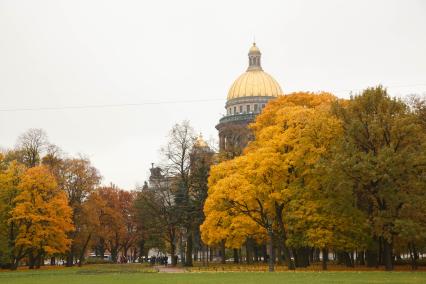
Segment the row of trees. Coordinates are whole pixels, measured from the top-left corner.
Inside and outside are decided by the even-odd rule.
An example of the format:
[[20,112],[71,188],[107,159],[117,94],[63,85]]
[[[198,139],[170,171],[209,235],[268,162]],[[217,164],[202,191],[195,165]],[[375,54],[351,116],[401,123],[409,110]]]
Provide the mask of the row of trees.
[[176,265],[179,257],[184,265],[191,266],[199,255],[204,261],[219,254],[225,262],[226,248],[234,250],[234,261],[240,261],[244,246],[247,262],[258,260],[261,253],[273,271],[275,261],[286,262],[290,269],[307,266],[322,254],[323,268],[327,268],[328,255],[332,252],[340,262],[353,267],[355,261],[370,266],[385,265],[386,269],[392,269],[394,260],[404,253],[410,254],[414,269],[420,253],[426,250],[426,206],[424,202],[426,191],[426,104],[424,99],[414,97],[406,102],[390,98],[382,87],[368,89],[349,100],[341,100],[328,93],[294,93],[271,101],[250,127],[254,138],[240,156],[215,152],[202,138],[197,136],[188,122],[175,125],[170,132],[168,144],[161,149],[162,159],[160,167],[152,167],[149,181],[135,191],[126,191],[113,186],[100,186],[101,176],[85,157],[67,157],[58,147],[50,144],[43,130],[32,129],[20,136],[16,148],[0,153],[0,266],[15,268],[24,262],[32,268],[41,266],[48,257],[53,264],[59,257],[69,266],[82,264],[91,251],[102,259],[109,254],[113,262],[129,259],[134,260],[146,256],[152,247],[172,256],[172,264]]
[[187,121],[174,126],[170,132],[168,144],[162,150],[163,166],[151,169],[151,177],[149,182],[133,191],[121,190],[113,185],[100,186],[101,177],[97,169],[92,166],[89,160],[83,157],[67,157],[57,146],[50,144],[44,131],[39,129],[31,129],[19,137],[16,149],[4,151],[0,154],[0,266],[16,269],[20,263],[25,263],[31,268],[39,268],[48,257],[54,265],[60,258],[67,266],[82,265],[88,255],[95,255],[102,259],[108,256],[113,263],[123,260],[140,260],[152,248],[171,255],[173,265],[177,263],[177,248],[184,265],[192,266],[193,252],[202,249],[199,227],[204,219],[203,208],[207,193],[207,181],[210,165],[213,161],[214,153],[201,137],[197,137]]
[[46,134],[41,129],[31,129],[19,137],[16,148],[12,150],[4,151],[0,154],[0,266],[16,269],[21,262],[27,263],[31,269],[42,266],[46,258],[50,258],[53,265],[58,258],[65,260],[67,266],[72,266],[77,263],[81,266],[89,251],[95,250],[96,254],[103,258],[107,250],[113,259],[116,263],[120,250],[125,257],[130,252],[136,257],[138,250],[138,228],[134,219],[133,204],[136,193],[119,189],[113,185],[105,187],[100,186],[101,177],[97,169],[93,167],[88,159],[81,157],[74,158],[66,157],[58,147],[49,143]]
[[355,260],[354,251],[358,262],[372,267],[383,263],[388,271],[393,268],[393,261],[403,253],[410,253],[414,268],[420,252],[424,252],[426,248],[426,132],[426,102],[419,98],[413,98],[408,102],[390,98],[385,89],[380,87],[367,89],[349,100],[341,100],[328,93],[294,93],[271,101],[251,126],[255,138],[244,151],[243,155],[220,163],[212,167],[208,183],[208,196],[204,209],[206,217],[201,227],[202,239],[206,244],[238,249],[245,245],[249,261],[253,244],[268,244],[270,270],[273,270],[276,257],[281,261],[286,261],[290,269],[309,265],[309,254],[322,252],[323,268],[327,268],[328,252],[334,252],[340,261],[352,266]]
[[184,265],[192,267],[194,258],[206,249],[201,241],[199,228],[204,219],[203,207],[207,194],[207,181],[209,170],[214,158],[214,152],[201,137],[197,137],[187,121],[176,125],[170,131],[168,144],[160,150],[163,158],[161,167],[152,167],[149,182],[139,189],[135,204],[137,222],[143,226],[146,248],[155,247],[172,256],[172,265],[176,265],[179,257]]

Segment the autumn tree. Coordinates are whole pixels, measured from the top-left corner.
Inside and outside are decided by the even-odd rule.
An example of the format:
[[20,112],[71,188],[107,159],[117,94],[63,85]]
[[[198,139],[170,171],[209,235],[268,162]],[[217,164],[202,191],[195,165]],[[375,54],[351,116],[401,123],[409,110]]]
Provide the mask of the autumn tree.
[[139,232],[137,227],[133,205],[136,193],[123,190],[112,184],[109,186],[104,186],[97,189],[97,193],[103,202],[103,206],[100,212],[100,228],[96,248],[102,257],[107,249],[111,254],[112,262],[117,263],[120,251],[122,251],[125,257],[130,247],[135,247]]
[[17,205],[15,200],[19,191],[18,186],[22,176],[25,171],[25,167],[17,162],[16,161],[8,162],[4,159],[4,157],[0,152],[0,266],[7,267],[12,267],[13,260],[22,258],[21,254],[13,248],[15,243],[18,231],[16,222],[10,220],[11,218],[11,211]]
[[74,257],[76,257],[78,261],[78,266],[82,266],[84,262],[86,253],[87,253],[88,249],[95,245],[102,232],[101,227],[101,220],[106,203],[99,195],[95,190],[88,196],[82,204],[79,212],[81,218],[78,219],[78,234],[76,234],[72,242],[72,246],[74,249]]
[[[257,222],[263,212],[256,213],[252,211],[246,213],[248,206],[248,199],[254,196],[246,194],[252,189],[245,178],[239,172],[245,164],[243,158],[240,158],[224,162],[212,167],[210,174],[209,181],[208,197],[205,203],[204,212],[206,216],[201,228],[201,235],[203,240],[206,244],[213,245],[223,244],[229,248],[237,248],[241,247],[248,237],[260,239],[266,239],[266,229],[268,225],[267,220],[265,224]],[[241,208],[237,207],[238,203],[244,204],[245,208]]]
[[135,257],[135,253],[136,243],[139,236],[139,232],[136,220],[134,204],[136,196],[136,191],[129,191],[121,190],[119,193],[119,204],[120,212],[122,216],[124,223],[124,233],[122,237],[121,244],[122,253],[126,260],[129,258],[129,254],[130,252],[133,259]]
[[87,245],[77,246],[77,244],[87,244],[90,240],[85,239],[89,236],[85,236],[81,235],[86,231],[81,229],[84,226],[90,225],[84,220],[87,218],[85,210],[83,210],[89,196],[99,184],[101,178],[97,169],[93,167],[88,159],[82,158],[64,158],[66,159],[55,158],[55,155],[51,154],[46,156],[43,163],[47,164],[55,175],[58,182],[58,186],[65,192],[68,200],[68,204],[72,209],[72,221],[76,228],[76,230],[69,232],[69,238],[73,240],[71,247],[66,258],[67,262],[67,266],[73,266],[76,255],[82,255],[87,248]]
[[69,248],[71,241],[66,234],[74,229],[72,222],[72,213],[71,208],[67,205],[68,201],[64,192],[58,189],[55,179],[46,167],[38,166],[29,169],[24,173],[18,187],[19,191],[14,201],[16,205],[11,211],[11,215],[9,222],[16,224],[17,230],[17,235],[14,244],[15,257],[12,268],[16,268],[20,260],[23,256],[28,255],[30,260],[30,268],[34,268],[36,259],[38,267],[44,256],[59,253],[65,253]]
[[[360,94],[352,97],[346,106],[336,105],[335,112],[337,116],[343,122],[344,136],[340,148],[336,151],[334,160],[338,161],[336,169],[344,173],[344,178],[352,182],[353,191],[357,198],[357,205],[367,214],[372,233],[378,248],[378,258],[383,260],[386,270],[393,270],[393,250],[396,239],[410,232],[415,232],[419,235],[423,234],[424,218],[418,218],[424,211],[423,205],[425,198],[424,184],[426,159],[425,150],[425,131],[418,116],[412,113],[405,103],[397,99],[390,98],[385,89],[380,86],[367,89]],[[373,247],[367,251],[370,260],[374,258]]]
[[420,123],[423,127],[424,130],[426,130],[426,95],[421,96],[417,95],[412,95],[408,97],[407,102],[407,103],[411,110],[414,115],[418,118]]
[[[325,208],[333,208],[327,200],[321,186],[322,182],[315,169],[319,161],[325,158],[342,132],[339,120],[331,115],[330,108],[336,98],[329,94],[296,93],[271,101],[251,126],[255,137],[254,141],[249,144],[243,155],[213,168],[209,182],[209,196],[205,206],[206,220],[201,229],[209,231],[210,214],[220,214],[215,218],[222,221],[231,218],[227,222],[230,227],[233,219],[242,216],[248,217],[263,229],[269,240],[270,270],[273,271],[274,247],[274,239],[279,238],[278,244],[284,254],[290,268],[294,268],[290,256],[295,255],[297,266],[305,266],[310,263],[301,260],[308,257],[305,247],[314,246],[322,249],[335,244],[336,238],[329,238],[324,243],[317,242],[326,235],[332,235],[333,225],[319,226],[315,221],[327,219]],[[349,225],[351,221],[350,214],[342,215],[338,220]],[[317,236],[310,232],[318,232]],[[295,249],[291,252],[289,246]],[[229,235],[229,231],[224,235]]]

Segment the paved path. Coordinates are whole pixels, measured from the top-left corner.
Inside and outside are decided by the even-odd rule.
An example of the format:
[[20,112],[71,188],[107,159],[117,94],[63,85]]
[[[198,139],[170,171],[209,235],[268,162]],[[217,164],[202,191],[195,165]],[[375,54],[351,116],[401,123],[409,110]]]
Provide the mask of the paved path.
[[166,266],[155,266],[154,268],[158,270],[161,273],[183,273],[186,271],[182,268],[178,267],[173,267],[169,266],[165,267]]

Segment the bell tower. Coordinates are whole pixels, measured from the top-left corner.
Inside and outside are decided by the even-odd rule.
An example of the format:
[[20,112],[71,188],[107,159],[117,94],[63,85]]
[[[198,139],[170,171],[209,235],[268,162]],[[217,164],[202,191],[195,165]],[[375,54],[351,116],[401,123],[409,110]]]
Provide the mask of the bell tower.
[[249,60],[249,65],[247,71],[258,70],[258,71],[262,71],[261,62],[261,53],[259,49],[257,47],[255,41],[250,49],[248,54]]

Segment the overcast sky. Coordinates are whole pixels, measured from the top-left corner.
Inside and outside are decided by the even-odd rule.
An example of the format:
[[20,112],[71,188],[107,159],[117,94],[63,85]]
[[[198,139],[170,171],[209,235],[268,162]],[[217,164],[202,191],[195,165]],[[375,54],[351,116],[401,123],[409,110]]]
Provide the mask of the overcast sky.
[[[247,67],[247,53],[254,36],[263,56],[262,67],[277,80],[285,93],[296,91],[330,91],[341,97],[348,97],[351,90],[357,91],[365,87],[382,84],[395,96],[426,93],[426,1],[359,1],[246,1],[183,1],[105,1],[58,1],[13,1],[0,0],[0,146],[6,148],[13,147],[19,134],[30,128],[42,128],[47,132],[50,140],[70,155],[85,154],[101,172],[105,184],[111,182],[129,190],[146,179],[151,162],[159,161],[159,148],[167,142],[166,135],[174,123],[189,119],[194,128],[208,139],[217,137],[215,125],[223,114],[227,92],[232,83]],[[142,104],[148,102],[170,102],[159,104],[119,107],[19,111],[11,109],[127,104]]]

